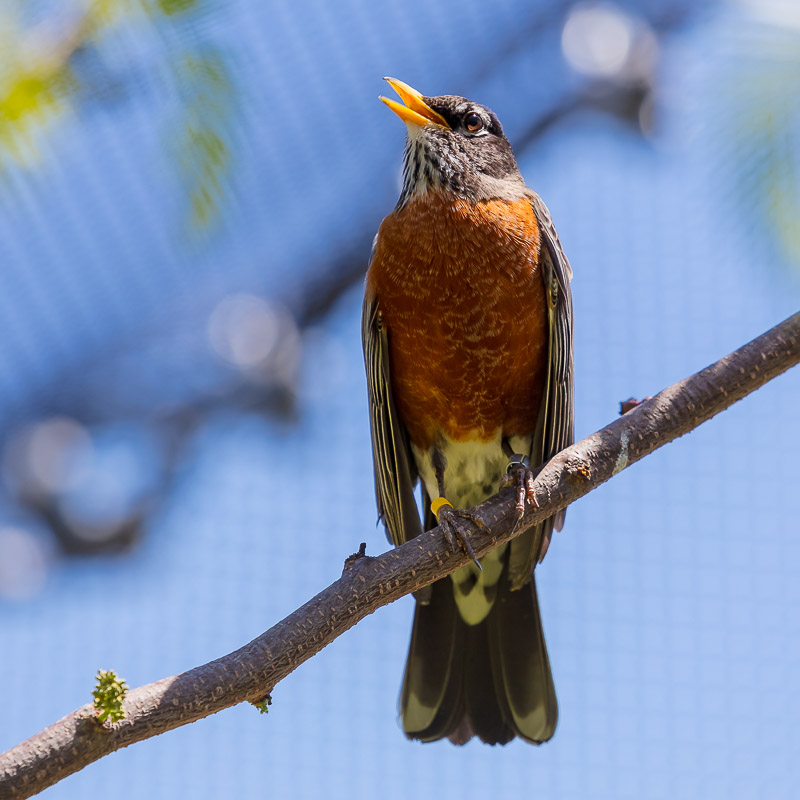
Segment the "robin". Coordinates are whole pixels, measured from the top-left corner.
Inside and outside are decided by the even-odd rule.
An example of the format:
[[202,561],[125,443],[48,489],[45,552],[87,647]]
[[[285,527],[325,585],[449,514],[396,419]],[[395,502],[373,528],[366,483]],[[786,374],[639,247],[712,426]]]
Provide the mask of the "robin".
[[[396,208],[383,220],[375,240],[367,275],[362,330],[367,376],[377,505],[391,542],[398,546],[439,523],[450,541],[469,548],[470,526],[483,524],[466,510],[508,485],[515,486],[518,512],[534,500],[535,469],[573,441],[573,386],[571,270],[543,201],[526,186],[498,118],[488,108],[458,96],[427,97],[398,80],[385,78],[404,103],[380,97],[407,125],[402,190]],[[562,512],[417,594],[413,629],[400,699],[401,724],[408,738],[430,741],[446,738],[459,745],[475,736],[490,744],[505,744],[516,736],[537,744],[552,738],[557,722],[557,705],[535,588],[534,569],[546,553],[553,529],[562,528]],[[422,483],[423,516],[421,520],[414,492],[417,481]]]

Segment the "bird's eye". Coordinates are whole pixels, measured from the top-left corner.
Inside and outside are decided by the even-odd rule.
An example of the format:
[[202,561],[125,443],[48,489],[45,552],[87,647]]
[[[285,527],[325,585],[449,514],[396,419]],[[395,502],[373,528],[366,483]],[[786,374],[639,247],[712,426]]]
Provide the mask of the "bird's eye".
[[478,113],[473,111],[466,114],[463,121],[465,129],[469,132],[474,133],[480,131],[484,126],[484,121]]

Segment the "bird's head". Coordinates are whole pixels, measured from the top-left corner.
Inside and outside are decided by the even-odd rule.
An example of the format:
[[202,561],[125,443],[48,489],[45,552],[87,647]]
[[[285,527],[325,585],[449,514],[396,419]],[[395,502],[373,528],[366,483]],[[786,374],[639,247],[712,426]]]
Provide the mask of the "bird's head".
[[486,107],[462,97],[449,95],[428,98],[398,79],[386,78],[391,87],[397,92],[404,104],[384,97],[379,98],[407,124],[407,137],[404,159],[404,185],[397,207],[401,207],[411,198],[429,191],[449,192],[472,201],[494,199],[518,200],[526,195],[527,191],[508,140],[496,115]]

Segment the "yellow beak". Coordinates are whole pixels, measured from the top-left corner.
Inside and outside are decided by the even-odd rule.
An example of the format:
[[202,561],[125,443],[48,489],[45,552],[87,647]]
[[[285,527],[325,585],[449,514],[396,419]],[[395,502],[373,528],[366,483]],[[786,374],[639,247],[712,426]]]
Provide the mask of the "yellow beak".
[[422,94],[408,85],[394,78],[384,78],[400,97],[404,105],[380,95],[380,99],[408,125],[413,125],[419,127],[429,124],[433,124],[448,129],[449,125],[441,115],[429,107],[422,99]]

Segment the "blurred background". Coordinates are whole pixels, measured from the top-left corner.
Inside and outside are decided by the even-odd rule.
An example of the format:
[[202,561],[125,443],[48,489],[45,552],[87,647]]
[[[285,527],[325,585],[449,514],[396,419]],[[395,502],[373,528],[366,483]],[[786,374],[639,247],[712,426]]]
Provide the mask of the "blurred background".
[[[344,558],[366,539],[370,555],[388,547],[376,520],[359,326],[362,281],[372,237],[398,194],[404,128],[377,100],[383,75],[394,75],[428,94],[458,93],[493,107],[503,122],[528,183],[547,201],[575,271],[577,435],[586,435],[615,418],[621,399],[650,395],[734,349],[797,310],[800,292],[800,7],[792,0],[649,0],[607,3],[516,0],[339,0],[0,0],[0,751],[88,701],[97,668],[115,669],[132,686],[173,674],[228,652],[254,637],[339,576]],[[233,797],[461,798],[480,794],[565,798],[794,797],[799,779],[797,719],[800,714],[800,548],[797,501],[800,374],[795,370],[574,505],[537,575],[561,715],[555,739],[543,748],[424,745],[405,741],[395,717],[412,612],[411,597],[374,614],[276,687],[267,717],[247,704],[112,755],[44,793],[48,798]]]

